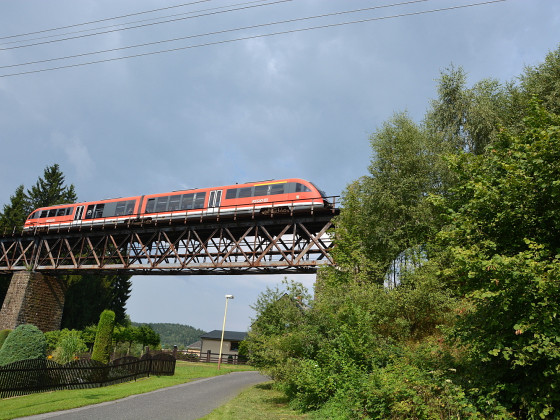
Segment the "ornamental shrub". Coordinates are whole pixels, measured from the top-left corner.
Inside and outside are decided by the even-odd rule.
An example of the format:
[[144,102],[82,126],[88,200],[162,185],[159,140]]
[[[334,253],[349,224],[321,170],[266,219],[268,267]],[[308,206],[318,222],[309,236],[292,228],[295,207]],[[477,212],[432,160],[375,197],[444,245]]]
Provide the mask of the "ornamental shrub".
[[55,350],[61,337],[61,331],[59,330],[53,330],[55,331],[51,331],[45,332],[45,336],[47,344],[47,355],[51,355]]
[[0,365],[4,365],[21,360],[46,358],[46,340],[44,335],[36,326],[29,324],[24,324],[19,326],[9,334],[0,350]]
[[65,364],[70,362],[76,358],[79,354],[87,351],[87,347],[83,340],[82,340],[80,331],[74,330],[66,330],[60,339],[53,355],[54,360],[60,364]]
[[110,361],[113,333],[115,321],[115,313],[110,310],[105,310],[101,313],[93,348],[92,359],[106,364]]
[[0,331],[0,348],[1,350],[2,346],[6,339],[9,334],[12,330],[8,329],[5,329]]

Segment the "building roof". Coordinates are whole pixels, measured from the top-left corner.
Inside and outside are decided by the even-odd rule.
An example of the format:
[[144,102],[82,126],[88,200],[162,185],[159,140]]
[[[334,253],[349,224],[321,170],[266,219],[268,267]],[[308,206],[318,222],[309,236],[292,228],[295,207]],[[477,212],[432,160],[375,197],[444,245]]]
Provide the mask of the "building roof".
[[[228,331],[224,331],[224,341],[243,341],[247,336],[247,332]],[[214,330],[200,336],[201,339],[214,340],[220,340],[222,332],[221,330]]]
[[194,348],[200,349],[202,344],[200,339],[197,341],[187,346],[187,348],[193,349]]

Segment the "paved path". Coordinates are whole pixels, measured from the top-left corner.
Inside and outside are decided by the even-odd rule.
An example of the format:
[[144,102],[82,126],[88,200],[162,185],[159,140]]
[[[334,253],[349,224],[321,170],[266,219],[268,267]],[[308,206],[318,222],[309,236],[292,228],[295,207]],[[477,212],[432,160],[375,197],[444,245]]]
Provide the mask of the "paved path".
[[243,372],[234,372],[224,375],[199,380],[121,399],[69,410],[42,414],[28,417],[23,419],[92,420],[106,419],[104,420],[133,420],[152,419],[165,420],[177,419],[186,420],[194,420],[204,416],[225,403],[247,387],[270,379],[254,371],[247,371]]

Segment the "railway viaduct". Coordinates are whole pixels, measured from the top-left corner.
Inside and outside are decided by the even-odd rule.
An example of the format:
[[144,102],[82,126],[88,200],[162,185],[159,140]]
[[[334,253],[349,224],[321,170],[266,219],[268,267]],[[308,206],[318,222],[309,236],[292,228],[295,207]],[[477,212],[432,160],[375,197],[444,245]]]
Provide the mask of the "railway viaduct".
[[222,275],[315,273],[319,265],[334,264],[329,252],[333,245],[329,231],[332,227],[332,219],[339,211],[334,197],[332,208],[285,214],[272,214],[264,216],[256,213],[242,216],[230,215],[223,217],[218,213],[195,220],[179,220],[171,219],[121,225],[107,224],[96,227],[63,227],[51,226],[48,230],[5,233],[0,236],[0,273],[12,274],[12,279],[0,313],[0,329],[12,328],[25,323],[32,323],[43,331],[59,329],[63,311],[65,286],[61,276],[67,274],[76,274],[118,272],[136,275]]

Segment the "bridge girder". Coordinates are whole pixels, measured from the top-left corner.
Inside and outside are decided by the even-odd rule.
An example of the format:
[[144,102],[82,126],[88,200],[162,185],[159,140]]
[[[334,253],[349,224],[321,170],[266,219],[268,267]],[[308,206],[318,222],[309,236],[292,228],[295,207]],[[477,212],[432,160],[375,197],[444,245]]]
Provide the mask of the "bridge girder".
[[228,220],[205,220],[198,223],[177,223],[160,221],[156,224],[123,227],[108,225],[103,228],[78,231],[72,230],[0,237],[0,272],[13,272],[29,270],[50,274],[125,273],[137,275],[171,275],[297,273],[314,273],[319,265],[334,264],[329,252],[333,245],[329,230],[332,226],[332,217],[338,212],[334,210],[320,213]]

